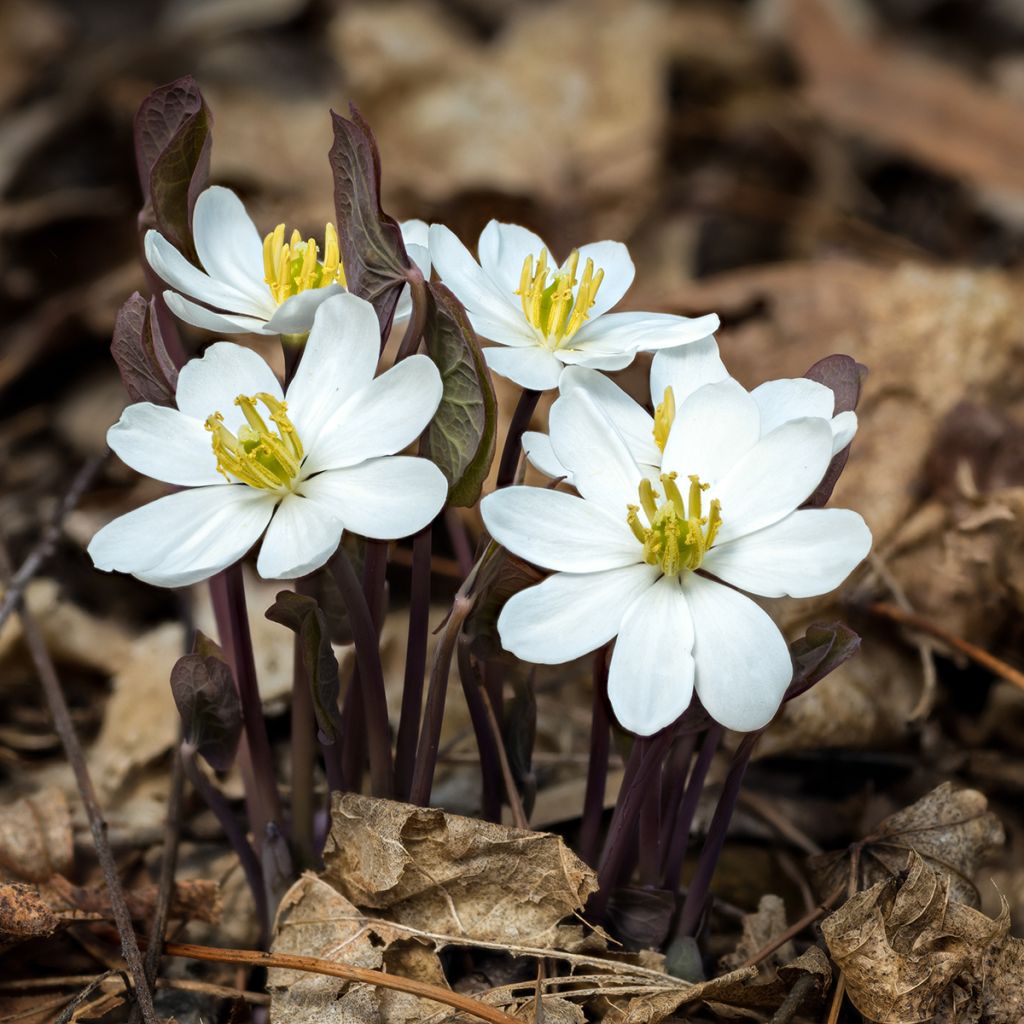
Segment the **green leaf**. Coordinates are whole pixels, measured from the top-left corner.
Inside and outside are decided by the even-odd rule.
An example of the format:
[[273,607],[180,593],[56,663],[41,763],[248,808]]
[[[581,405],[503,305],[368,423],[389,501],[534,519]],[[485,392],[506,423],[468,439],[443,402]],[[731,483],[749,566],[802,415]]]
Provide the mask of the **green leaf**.
[[380,322],[382,338],[389,332],[398,299],[412,265],[405,248],[399,224],[382,210],[380,202],[380,158],[374,135],[354,105],[350,104],[351,120],[332,112],[334,139],[329,155],[334,181],[334,191],[339,241],[348,290],[374,305]]
[[427,353],[437,366],[442,378],[443,394],[439,408],[423,436],[421,454],[431,459],[443,472],[449,483],[448,504],[468,508],[477,502],[494,457],[496,438],[496,404],[493,386],[479,344],[463,307],[449,290],[440,284],[433,283],[429,285],[430,301],[424,336]]
[[320,731],[332,743],[336,739],[339,715],[338,702],[340,689],[338,664],[333,651],[326,616],[313,597],[288,591],[278,593],[274,604],[265,613],[267,618],[284,626],[296,633],[306,678],[311,687],[314,710]]
[[134,127],[136,160],[145,203],[139,219],[141,229],[154,228],[193,262],[197,261],[191,230],[191,218],[196,198],[208,186],[212,118],[196,82],[188,75],[155,90],[144,99],[136,115]]
[[242,713],[240,701],[231,670],[218,646],[203,634],[197,633],[195,651],[178,659],[171,671],[172,694],[182,720],[184,737],[216,771],[227,771],[232,764],[242,731]]
[[832,672],[858,652],[861,644],[860,636],[840,622],[812,624],[807,630],[805,636],[790,644],[790,651],[795,674],[784,699],[789,700],[803,693]]
[[163,343],[153,302],[146,300],[136,291],[122,306],[116,317],[110,349],[121,375],[122,381],[132,402],[150,402],[158,405],[173,406],[175,402],[177,371]]

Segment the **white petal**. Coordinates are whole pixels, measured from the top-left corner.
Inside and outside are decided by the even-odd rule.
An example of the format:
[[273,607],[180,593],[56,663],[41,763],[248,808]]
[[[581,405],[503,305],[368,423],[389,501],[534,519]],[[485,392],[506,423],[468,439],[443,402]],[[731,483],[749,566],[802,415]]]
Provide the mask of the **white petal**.
[[109,571],[122,571],[159,586],[183,586],[209,577],[241,558],[263,531],[271,517],[278,496],[241,485],[195,488],[168,495],[116,519],[94,535],[88,550],[97,568]]
[[485,314],[467,308],[467,315],[476,334],[499,345],[517,348],[530,348],[543,344],[539,332],[532,327],[523,316],[510,320],[498,321]]
[[[593,304],[588,313],[589,322],[593,322],[618,303],[628,290],[632,283],[635,275],[635,268],[626,246],[619,242],[607,240],[580,246],[576,279],[581,280],[588,258],[592,259],[595,273],[599,270],[604,270],[604,275]],[[574,291],[578,293],[578,286]]]
[[806,509],[796,511],[775,524],[722,545],[716,544],[705,558],[702,567],[714,575],[744,590],[766,597],[808,597],[827,593],[840,585],[869,552],[872,540],[870,531],[859,513],[843,509]]
[[[444,283],[459,299],[467,309],[477,331],[494,340],[505,341],[505,335],[521,335],[525,324],[525,317],[513,292],[506,294],[488,277],[459,239],[444,225],[432,224],[429,233],[429,246],[434,268]],[[487,328],[497,328],[496,332],[479,325],[473,314],[479,314],[487,318]]]
[[203,422],[213,413],[220,412],[228,429],[234,432],[245,422],[241,411],[234,403],[239,395],[251,396],[264,391],[279,399],[283,397],[281,386],[272,370],[263,358],[253,351],[237,344],[228,342],[217,342],[209,347],[201,358],[190,360],[179,372],[176,394],[177,405],[183,413]]
[[431,522],[440,511],[447,497],[448,483],[441,471],[427,459],[408,456],[386,456],[347,468],[325,472],[306,481],[301,486],[301,492],[341,521],[346,530],[371,538],[390,540],[411,535]]
[[640,735],[649,736],[672,724],[686,709],[693,697],[695,664],[691,651],[694,637],[690,613],[677,577],[663,577],[631,603],[623,618],[609,666],[608,697],[617,719],[624,728]]
[[492,371],[527,389],[542,391],[557,387],[562,369],[562,364],[552,353],[540,347],[490,347],[483,350],[485,360]]
[[697,318],[690,318],[666,314],[634,312],[607,313],[598,319],[591,319],[572,339],[573,346],[594,351],[613,351],[670,349],[700,341],[717,330],[720,318],[713,314]]
[[833,455],[837,454],[850,444],[857,431],[858,423],[856,412],[851,411],[845,411],[834,416],[831,421],[833,436],[833,444],[832,449]]
[[702,703],[712,718],[727,728],[742,731],[756,730],[767,724],[776,712],[792,677],[792,663],[785,640],[770,617],[749,598],[723,585],[689,573],[682,583],[693,621],[696,669],[695,686]]
[[676,348],[658,350],[652,361],[650,380],[652,402],[656,405],[663,401],[666,388],[671,385],[677,407],[692,393],[707,384],[725,380],[729,375],[721,359],[715,337],[712,335]]
[[261,546],[257,562],[257,569],[261,577],[268,579],[297,579],[323,566],[337,549],[342,533],[342,523],[320,505],[297,494],[290,494],[283,499],[275,512]]
[[564,370],[559,382],[559,390],[563,395],[578,389],[587,393],[613,425],[625,443],[635,461],[640,464],[658,465],[661,461],[661,453],[654,441],[653,434],[654,419],[648,412],[605,375],[590,368],[571,366]]
[[429,224],[421,219],[412,218],[401,222],[400,227],[403,240],[407,248],[411,245],[415,245],[425,249],[429,247]]
[[254,302],[251,297],[226,283],[215,279],[194,266],[154,229],[146,233],[144,244],[146,259],[156,274],[175,289],[204,303],[227,311],[260,317],[264,310]]
[[[478,254],[481,267],[502,293],[511,296],[518,302],[515,292],[520,288],[522,270],[527,257],[532,256],[536,262],[541,250],[547,248],[546,244],[538,235],[518,225],[501,223],[492,219],[482,231],[478,243]],[[554,264],[549,250],[549,267]]]
[[186,415],[177,410],[148,403],[138,403],[126,407],[118,421],[107,432],[107,443],[123,462],[137,471],[158,480],[184,486],[226,484],[226,479],[216,470],[217,461],[211,446],[211,436],[201,421]]
[[609,354],[592,352],[588,349],[562,349],[555,350],[556,357],[562,362],[568,365],[578,365],[591,369],[609,372],[623,369],[631,364],[636,356],[636,350],[630,349],[620,353],[613,353]]
[[577,390],[565,393],[554,403],[549,416],[551,441],[557,459],[572,472],[574,486],[584,498],[597,504],[612,516],[620,516],[624,523],[628,505],[637,503],[641,472],[624,442],[612,424],[586,392]]
[[399,363],[349,397],[320,430],[313,447],[307,449],[307,458],[303,465],[303,475],[355,465],[375,457],[393,454],[402,450],[421,434],[437,410],[442,394],[442,382],[436,366],[426,355],[413,355]]
[[223,333],[245,333],[268,334],[274,333],[267,330],[265,320],[239,314],[216,313],[172,291],[165,291],[162,296],[171,312],[180,319],[201,329]]
[[808,418],[789,421],[762,439],[742,457],[714,489],[713,496],[720,499],[723,524],[718,536],[718,543],[724,543],[775,523],[793,511],[810,495],[821,480],[831,458],[832,434],[828,420]]
[[275,304],[265,281],[262,241],[255,226],[237,195],[228,188],[212,186],[199,195],[194,207],[192,228],[196,251],[204,269],[213,277],[235,288],[250,299],[255,306],[263,309],[268,317],[273,312]]
[[698,475],[702,483],[712,484],[713,496],[718,497],[714,487],[760,439],[760,420],[757,404],[739,383],[730,378],[717,383],[706,385],[686,398],[676,409],[676,415],[666,442],[662,464],[664,470],[678,472],[681,488],[685,491],[684,483],[691,474]]
[[313,325],[315,314],[320,305],[328,299],[343,292],[342,288],[337,282],[322,287],[301,292],[285,300],[275,311],[266,325],[269,332],[283,334],[302,334],[308,332]]
[[621,519],[614,518],[590,502],[565,492],[526,486],[511,486],[485,496],[480,507],[484,523],[492,537],[514,554],[544,568],[575,573],[589,573],[625,566],[640,560],[641,546],[629,529],[623,512]]
[[564,478],[568,483],[572,484],[572,473],[560,463],[554,452],[549,436],[540,432],[526,431],[522,436],[522,446],[528,460],[538,471],[553,479]]
[[768,380],[750,392],[761,412],[762,435],[766,435],[783,423],[793,419],[808,417],[832,418],[834,406],[834,393],[823,384],[806,378]]
[[591,574],[557,573],[541,583],[515,594],[504,606],[497,623],[503,647],[524,661],[542,664],[558,664],[571,660],[596,649],[613,638],[618,631],[625,609],[658,578],[659,570],[655,567],[639,564]]
[[367,302],[351,294],[342,293],[327,300],[317,309],[310,335],[304,346],[300,363],[287,391],[288,413],[307,451],[313,450],[320,430],[347,399],[370,383],[375,373],[380,351],[379,323],[374,308]]

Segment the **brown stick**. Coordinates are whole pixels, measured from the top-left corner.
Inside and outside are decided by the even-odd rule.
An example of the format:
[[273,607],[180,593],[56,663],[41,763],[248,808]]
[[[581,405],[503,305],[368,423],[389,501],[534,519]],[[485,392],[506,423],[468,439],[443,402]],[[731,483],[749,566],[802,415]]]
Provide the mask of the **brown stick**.
[[744,963],[740,965],[740,969],[756,965],[774,952],[786,942],[793,938],[811,924],[825,916],[843,893],[846,887],[844,883],[808,913],[792,925],[774,937],[764,946],[748,958]]
[[1024,673],[980,647],[949,632],[942,627],[915,613],[907,611],[895,605],[884,602],[876,602],[867,606],[867,611],[931,636],[945,643],[980,665],[1019,688],[1024,690]]
[[[95,793],[82,748],[78,740],[56,670],[36,620],[20,602],[18,606],[25,640],[38,675],[56,729],[71,767],[87,814],[98,858],[110,896],[112,910],[122,945],[122,951],[134,981],[137,1000],[146,1024],[156,1024],[157,1019],[146,974],[114,858],[107,836],[107,826]],[[6,584],[11,580],[10,558],[4,541],[0,537],[0,579]]]
[[223,949],[183,943],[165,943],[163,951],[165,955],[217,962],[293,970],[341,978],[402,992],[441,1003],[470,1014],[490,1024],[522,1024],[521,1020],[498,1009],[459,993],[431,984],[378,971],[330,961],[319,958],[234,949]]

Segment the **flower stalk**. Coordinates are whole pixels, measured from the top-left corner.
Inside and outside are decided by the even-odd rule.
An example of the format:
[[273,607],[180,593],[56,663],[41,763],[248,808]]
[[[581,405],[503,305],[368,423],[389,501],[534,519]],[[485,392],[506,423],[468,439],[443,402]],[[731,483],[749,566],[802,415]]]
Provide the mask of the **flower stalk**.
[[596,862],[599,846],[600,828],[603,816],[610,750],[610,722],[607,704],[608,650],[607,646],[598,649],[593,658],[592,709],[590,744],[584,804],[576,850],[585,862],[592,865]]
[[523,389],[510,421],[500,459],[496,485],[499,488],[507,487],[514,482],[522,445],[522,437],[528,427],[539,400],[541,392],[537,390]]

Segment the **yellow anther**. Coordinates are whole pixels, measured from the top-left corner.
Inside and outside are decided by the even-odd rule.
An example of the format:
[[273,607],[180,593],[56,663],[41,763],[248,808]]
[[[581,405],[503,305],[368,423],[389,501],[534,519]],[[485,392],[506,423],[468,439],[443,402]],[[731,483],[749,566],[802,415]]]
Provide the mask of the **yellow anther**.
[[346,280],[341,260],[337,232],[333,224],[328,223],[325,228],[323,261],[319,260],[319,248],[313,238],[304,241],[298,230],[293,230],[287,242],[285,240],[285,224],[280,224],[264,238],[263,248],[265,280],[276,303],[281,304],[287,299],[301,292],[335,283],[345,286]]
[[655,411],[653,433],[655,442],[660,450],[664,451],[674,420],[676,409],[673,388],[669,385],[665,390],[662,402],[658,404]]
[[581,280],[577,281],[576,274],[579,262],[579,251],[574,249],[563,268],[554,272],[549,283],[548,252],[542,248],[535,261],[532,255],[525,257],[520,277],[520,286],[516,293],[520,298],[526,320],[543,336],[545,345],[552,350],[560,347],[571,339],[585,323],[604,275],[603,269],[595,271],[593,261],[588,257]]
[[[707,518],[702,516],[702,493],[709,488],[695,476],[690,476],[689,500],[685,503],[674,472],[659,476],[666,497],[659,503],[660,496],[648,479],[641,480],[638,488],[640,505],[627,504],[627,522],[633,534],[643,546],[642,557],[646,563],[658,567],[667,575],[676,575],[685,570],[693,571],[700,567],[722,524],[721,507],[718,499],[712,499]],[[641,508],[647,519],[647,526],[640,519]]]
[[[259,489],[278,490],[290,489],[298,473],[303,456],[303,448],[297,432],[287,415],[287,405],[266,392],[252,396],[239,395],[235,400],[246,421],[236,436],[224,426],[222,414],[218,411],[208,416],[205,425],[212,435],[212,448],[217,461],[217,469],[231,482],[238,481]],[[258,400],[268,409],[270,419],[276,430],[269,426],[256,408]]]

